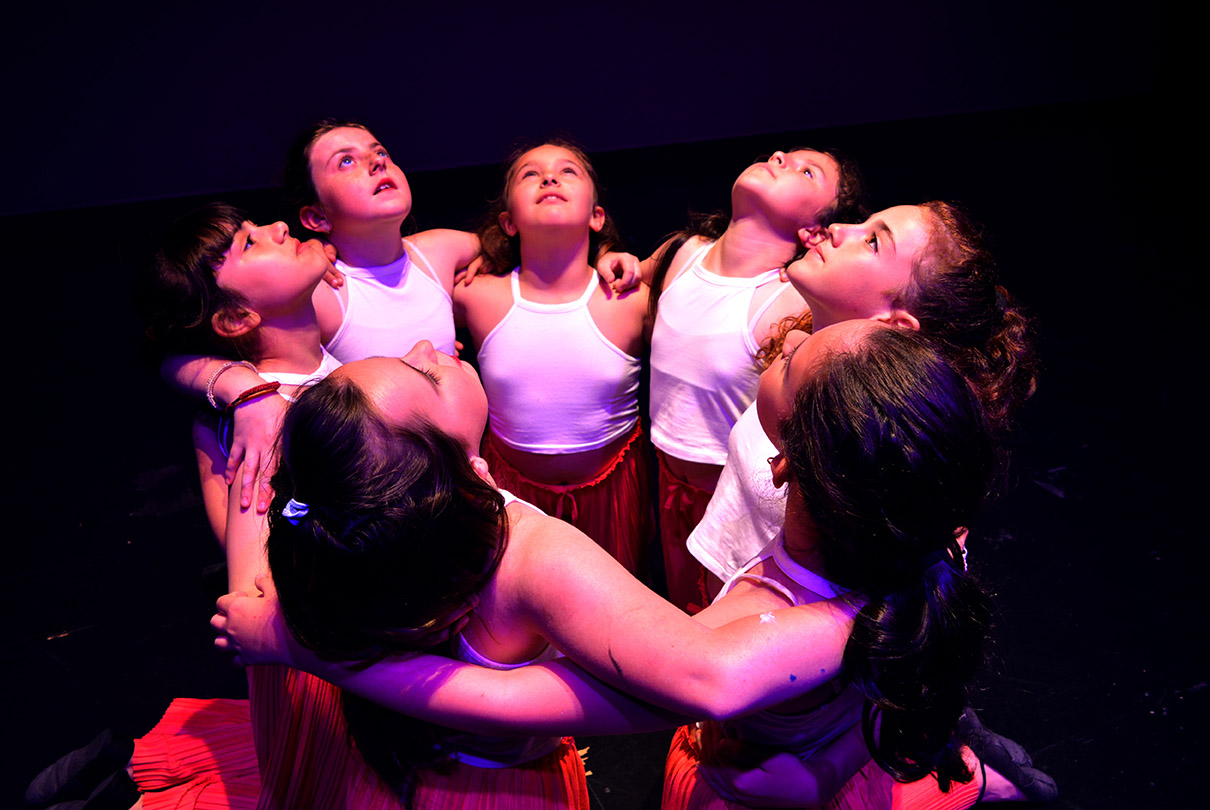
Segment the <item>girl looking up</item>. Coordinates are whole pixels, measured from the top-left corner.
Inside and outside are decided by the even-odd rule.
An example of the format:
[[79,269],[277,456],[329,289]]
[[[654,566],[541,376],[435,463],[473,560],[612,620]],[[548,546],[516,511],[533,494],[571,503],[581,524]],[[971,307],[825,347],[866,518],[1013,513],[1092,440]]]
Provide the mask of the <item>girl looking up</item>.
[[[815,330],[849,318],[869,318],[926,332],[974,386],[995,429],[1002,432],[1036,385],[1036,361],[1028,321],[1000,283],[996,265],[983,241],[981,229],[958,206],[936,201],[917,206],[897,206],[878,213],[859,225],[833,224],[788,271],[791,282],[808,303]],[[716,589],[774,539],[784,523],[786,493],[774,486],[766,459],[776,452],[754,408],[748,408],[730,433],[726,466],[704,516],[687,541],[689,550],[711,574]]]
[[[236,208],[216,203],[188,213],[170,227],[148,271],[139,280],[140,305],[158,349],[173,354],[212,353],[227,359],[220,369],[241,364],[257,368],[256,383],[246,388],[245,402],[265,398],[279,401],[278,409],[292,399],[300,386],[324,377],[340,363],[320,345],[320,329],[312,299],[331,263],[318,240],[301,241],[291,237],[284,222],[258,227]],[[229,412],[225,421],[201,416],[194,422],[193,437],[207,517],[220,544],[225,546],[228,488],[224,479],[230,424]]]
[[616,243],[616,231],[599,201],[597,176],[583,151],[563,140],[516,151],[506,165],[504,188],[479,234],[485,254],[504,275],[478,277],[474,285],[455,288],[455,316],[466,324],[476,346],[491,415],[483,453],[498,484],[551,514],[569,521],[598,542],[635,575],[645,576],[644,553],[651,529],[647,468],[639,421],[638,387],[646,336],[647,288],[642,286],[617,295],[590,264],[602,239]]
[[669,598],[684,609],[699,609],[707,603],[701,582],[703,570],[685,549],[685,539],[701,517],[727,456],[727,434],[754,397],[758,371],[754,357],[774,325],[806,308],[803,300],[781,277],[782,270],[801,248],[800,236],[826,223],[857,197],[859,182],[855,168],[826,152],[800,149],[775,153],[766,161],[751,165],[740,174],[732,188],[730,218],[710,218],[671,238],[643,266],[643,277],[652,284],[652,332],[650,408],[653,441],[659,456],[660,529]]
[[[448,351],[454,351],[454,329],[451,298],[455,271],[467,265],[480,251],[474,234],[450,230],[430,230],[402,239],[399,230],[411,211],[412,197],[405,175],[375,136],[361,123],[324,119],[301,133],[289,150],[285,170],[287,195],[305,227],[323,236],[345,282],[340,286],[320,285],[311,295],[323,344],[341,361],[374,356],[400,356],[423,338]],[[247,457],[241,484],[241,504],[252,504],[253,485],[275,439],[282,410],[270,399],[237,407],[232,448],[225,476],[230,483],[240,462]],[[259,382],[254,371],[235,367],[221,372],[222,361],[210,357],[176,356],[165,363],[165,375],[183,390],[206,394],[225,405]],[[267,506],[269,490],[262,488],[257,505],[263,511]]]

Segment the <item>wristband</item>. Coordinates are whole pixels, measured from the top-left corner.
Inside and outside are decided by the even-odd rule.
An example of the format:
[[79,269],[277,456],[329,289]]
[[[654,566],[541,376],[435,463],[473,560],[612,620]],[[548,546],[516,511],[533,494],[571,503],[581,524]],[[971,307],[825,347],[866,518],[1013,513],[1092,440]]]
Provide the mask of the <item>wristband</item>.
[[219,377],[226,371],[235,366],[243,366],[257,374],[256,367],[251,363],[247,361],[231,361],[225,363],[216,370],[209,378],[206,385],[206,397],[211,406],[216,410],[224,410],[216,401],[214,395],[214,387]]

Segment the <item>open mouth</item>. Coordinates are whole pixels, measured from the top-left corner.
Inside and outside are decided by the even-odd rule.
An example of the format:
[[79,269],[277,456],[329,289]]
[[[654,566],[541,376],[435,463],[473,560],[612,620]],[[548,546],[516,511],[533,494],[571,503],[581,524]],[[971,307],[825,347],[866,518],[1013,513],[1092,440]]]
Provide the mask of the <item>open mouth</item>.
[[546,193],[538,198],[537,203],[541,204],[554,201],[555,202],[566,202],[565,198],[558,194],[552,193]]
[[374,193],[376,195],[385,190],[394,190],[396,187],[392,180],[384,180],[375,188]]

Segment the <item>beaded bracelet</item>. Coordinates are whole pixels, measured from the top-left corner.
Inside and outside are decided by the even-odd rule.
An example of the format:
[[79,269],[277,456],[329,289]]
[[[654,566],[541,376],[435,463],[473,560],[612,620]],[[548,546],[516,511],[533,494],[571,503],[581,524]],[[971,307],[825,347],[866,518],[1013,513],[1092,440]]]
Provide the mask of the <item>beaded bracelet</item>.
[[256,373],[257,369],[253,364],[247,361],[231,361],[223,364],[212,374],[208,380],[206,387],[206,397],[212,407],[216,410],[223,410],[223,407],[218,404],[214,396],[214,387],[219,377],[226,371],[235,366],[242,366],[247,368]]
[[282,386],[280,382],[275,381],[273,382],[266,382],[252,387],[243,392],[230,403],[226,409],[226,413],[233,413],[238,406],[251,400],[277,391]]

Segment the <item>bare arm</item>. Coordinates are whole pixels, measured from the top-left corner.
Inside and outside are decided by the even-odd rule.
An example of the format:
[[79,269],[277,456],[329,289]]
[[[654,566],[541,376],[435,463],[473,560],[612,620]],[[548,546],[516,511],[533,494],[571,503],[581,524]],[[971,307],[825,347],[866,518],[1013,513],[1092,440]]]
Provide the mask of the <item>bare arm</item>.
[[[228,486],[237,480],[236,470],[244,462],[240,483],[240,505],[249,507],[257,494],[257,510],[264,512],[271,497],[268,483],[274,468],[273,453],[281,418],[287,403],[282,397],[263,396],[238,406],[234,415],[231,446],[224,477]],[[174,356],[166,358],[161,367],[162,376],[170,385],[184,393],[204,397],[207,391],[207,384],[214,374],[231,362],[223,358],[198,356]],[[222,406],[234,401],[241,393],[265,382],[257,373],[243,366],[235,365],[224,370],[215,380],[213,392],[216,403]],[[259,476],[261,483],[260,492],[256,492],[255,483]]]

